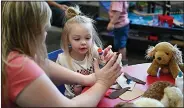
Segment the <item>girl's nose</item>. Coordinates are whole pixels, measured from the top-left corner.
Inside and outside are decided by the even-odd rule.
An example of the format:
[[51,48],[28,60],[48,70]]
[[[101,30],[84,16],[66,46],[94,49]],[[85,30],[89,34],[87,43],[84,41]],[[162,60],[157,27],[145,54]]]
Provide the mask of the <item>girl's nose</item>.
[[80,43],[85,44],[86,44],[86,41],[83,41]]

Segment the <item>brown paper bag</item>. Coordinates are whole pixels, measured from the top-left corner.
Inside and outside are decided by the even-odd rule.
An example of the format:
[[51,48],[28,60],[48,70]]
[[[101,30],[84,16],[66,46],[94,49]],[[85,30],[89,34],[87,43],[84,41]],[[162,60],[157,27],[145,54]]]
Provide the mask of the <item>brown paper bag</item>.
[[123,94],[118,97],[121,98],[123,100],[128,100],[129,101],[141,96],[144,94],[144,91],[135,87],[134,87],[132,91],[127,91]]

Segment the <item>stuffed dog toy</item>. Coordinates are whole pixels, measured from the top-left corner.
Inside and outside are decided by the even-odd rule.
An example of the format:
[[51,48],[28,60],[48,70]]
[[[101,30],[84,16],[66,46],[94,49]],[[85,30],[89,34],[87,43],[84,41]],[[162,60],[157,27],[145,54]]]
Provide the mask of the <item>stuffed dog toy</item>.
[[183,107],[183,95],[181,90],[180,89],[169,82],[165,81],[157,81],[150,85],[150,87],[146,90],[142,96],[143,97],[145,97],[158,100],[159,101],[166,107]]
[[150,86],[144,93],[141,97],[134,101],[129,103],[122,102],[118,103],[115,107],[117,108],[128,107],[183,107],[183,95],[180,89],[176,87],[172,84],[170,82],[164,81],[157,81],[150,85]]
[[153,58],[152,64],[150,66],[147,71],[148,74],[152,76],[157,76],[157,73],[160,67],[161,72],[160,70],[160,72],[164,73],[168,73],[170,72],[172,74],[173,78],[176,78],[178,74],[179,70],[180,72],[179,64],[182,64],[183,63],[182,58],[182,52],[178,49],[176,45],[174,46],[171,44],[167,42],[162,42],[158,43],[155,47],[151,46],[150,46],[146,52],[147,53],[146,58]]

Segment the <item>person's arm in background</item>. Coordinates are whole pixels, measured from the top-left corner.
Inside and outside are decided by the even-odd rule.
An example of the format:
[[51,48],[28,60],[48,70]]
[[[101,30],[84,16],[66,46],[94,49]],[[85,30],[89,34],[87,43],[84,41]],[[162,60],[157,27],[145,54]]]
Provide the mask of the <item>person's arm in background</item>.
[[114,14],[110,21],[110,23],[115,24],[120,16],[120,13],[122,12],[116,11],[114,10],[113,12]]
[[[121,71],[120,73],[121,68],[119,64],[119,59],[121,59],[121,53],[118,57],[116,53],[114,53],[113,56],[105,66],[101,69],[99,69],[97,60],[93,60],[96,62],[94,63],[95,75],[97,80],[95,84],[89,89],[85,92],[72,99],[71,100],[62,95],[56,87],[52,82],[47,76],[46,74],[41,75],[40,77],[33,81],[21,91],[19,95],[15,98],[17,99],[15,100],[18,105],[22,107],[96,107],[98,103],[110,86],[112,85],[119,75],[121,75]],[[67,73],[65,73],[65,76],[67,76]],[[74,78],[71,79],[75,80]]]
[[118,20],[119,16],[120,18],[121,11],[119,11],[114,9],[116,5],[114,4],[118,2],[111,2],[112,8],[112,10],[111,10],[113,14],[113,17],[112,15],[109,23],[108,22],[107,30],[113,30],[114,29],[114,25]]
[[49,67],[48,75],[53,82],[53,83],[57,85],[66,84],[79,84],[81,85],[90,86],[94,84],[96,80],[94,74],[90,75],[86,75],[80,74],[64,67],[50,60],[49,61],[48,67]]
[[114,14],[109,23],[108,22],[107,30],[113,30],[114,29],[114,25],[117,21],[120,15],[120,12],[116,11],[113,12]]
[[51,6],[53,6],[65,11],[68,7],[68,6],[63,4],[63,5],[60,4],[54,1],[47,1],[47,3]]

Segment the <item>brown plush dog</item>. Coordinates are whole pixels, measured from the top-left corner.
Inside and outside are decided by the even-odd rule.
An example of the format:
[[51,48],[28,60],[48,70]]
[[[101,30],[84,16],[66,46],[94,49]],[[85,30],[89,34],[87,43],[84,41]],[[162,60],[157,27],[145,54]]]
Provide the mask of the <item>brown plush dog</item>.
[[169,73],[170,72],[172,74],[173,78],[176,78],[180,69],[178,65],[179,64],[183,63],[182,58],[182,52],[180,51],[179,50],[176,45],[174,46],[171,44],[167,42],[162,42],[158,43],[155,47],[151,46],[150,46],[146,52],[147,52],[146,58],[150,58],[152,57],[154,58],[151,65],[148,69],[147,72],[148,74],[153,76],[157,76],[157,71],[158,73],[159,68],[161,68],[161,72],[165,73]]

